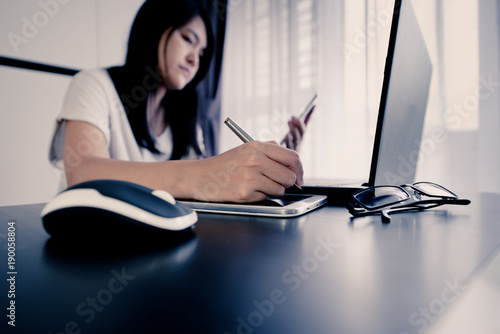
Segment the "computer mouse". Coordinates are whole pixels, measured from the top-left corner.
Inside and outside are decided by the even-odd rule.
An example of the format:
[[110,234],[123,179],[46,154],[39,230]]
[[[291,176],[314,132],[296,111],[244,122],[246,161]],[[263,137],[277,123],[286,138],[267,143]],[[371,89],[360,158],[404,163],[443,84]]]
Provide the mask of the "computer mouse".
[[188,229],[196,223],[198,218],[196,212],[187,206],[175,200],[168,192],[161,190],[155,190],[136,184],[124,181],[114,180],[93,180],[74,185],[59,193],[46,204],[41,213],[41,220],[46,231],[53,236],[62,235],[78,237],[79,236],[92,236],[134,234],[142,232],[171,231],[180,231]]

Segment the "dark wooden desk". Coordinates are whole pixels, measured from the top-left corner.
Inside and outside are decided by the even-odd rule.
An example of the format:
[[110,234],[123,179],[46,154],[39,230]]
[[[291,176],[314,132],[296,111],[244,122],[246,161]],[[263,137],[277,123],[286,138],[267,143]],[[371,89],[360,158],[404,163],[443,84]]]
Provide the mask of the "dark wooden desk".
[[[0,208],[0,242],[3,273],[2,286],[2,333],[312,333],[358,333],[362,334],[417,333],[431,326],[457,301],[471,280],[500,243],[500,195],[485,194],[471,197],[472,204],[466,207],[445,207],[425,212],[394,215],[391,224],[383,224],[378,216],[351,220],[347,210],[337,207],[325,207],[295,219],[258,218],[201,214],[192,234],[181,234],[174,240],[167,240],[161,244],[152,244],[144,240],[104,245],[92,241],[64,244],[50,238],[43,229],[39,217],[43,204]],[[15,327],[8,326],[8,291],[7,244],[8,222],[14,221],[16,230]]]

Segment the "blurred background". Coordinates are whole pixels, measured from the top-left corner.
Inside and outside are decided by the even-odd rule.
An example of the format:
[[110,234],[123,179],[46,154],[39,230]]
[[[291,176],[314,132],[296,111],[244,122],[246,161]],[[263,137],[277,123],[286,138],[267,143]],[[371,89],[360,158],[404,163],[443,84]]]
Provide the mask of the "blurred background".
[[[225,45],[223,56],[221,90],[221,121],[229,115],[258,139],[280,141],[287,130],[286,122],[291,115],[300,113],[315,93],[320,94],[301,151],[306,177],[368,177],[394,0],[228,0]],[[424,35],[434,68],[422,145],[418,150],[417,179],[437,182],[459,193],[478,191],[498,192],[500,188],[500,0],[414,0],[413,4]],[[144,0],[24,0],[16,1],[0,0],[0,56],[77,69],[112,66],[123,64],[130,25]],[[0,66],[0,87],[2,106],[0,120],[0,144],[2,156],[0,167],[0,205],[46,202],[57,192],[58,180],[48,160],[48,150],[55,121],[71,76]],[[241,143],[226,127],[220,127],[220,153]],[[221,0],[212,3],[221,10]]]
[[[342,1],[320,0],[255,0],[230,2],[223,75],[222,113],[242,122],[243,127],[262,140],[280,140],[287,129],[285,121],[293,114],[299,114],[316,92],[320,95],[301,151],[306,175],[315,178],[333,177],[368,178],[387,47],[394,0],[356,0]],[[417,171],[417,180],[435,181],[457,191],[498,191],[500,187],[500,155],[499,32],[499,0],[418,0],[413,3],[433,64],[433,75],[421,148],[414,144],[420,158],[417,164],[410,163]],[[230,133],[221,131],[222,143],[227,148],[237,143]]]

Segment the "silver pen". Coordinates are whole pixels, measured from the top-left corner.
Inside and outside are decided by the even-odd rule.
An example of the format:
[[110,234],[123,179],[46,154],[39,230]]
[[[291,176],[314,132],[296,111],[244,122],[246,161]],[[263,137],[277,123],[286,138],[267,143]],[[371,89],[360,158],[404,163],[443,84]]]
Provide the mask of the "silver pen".
[[[255,140],[245,131],[235,122],[229,117],[228,116],[224,122],[244,143],[246,143]],[[302,190],[302,188],[295,183],[294,185],[299,189]]]
[[255,140],[247,133],[235,122],[229,117],[227,117],[227,118],[224,122],[243,142],[246,143]]

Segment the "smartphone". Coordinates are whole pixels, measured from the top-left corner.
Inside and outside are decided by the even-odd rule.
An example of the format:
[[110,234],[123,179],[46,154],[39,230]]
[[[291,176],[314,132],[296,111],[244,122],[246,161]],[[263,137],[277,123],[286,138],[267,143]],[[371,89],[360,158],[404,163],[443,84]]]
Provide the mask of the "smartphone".
[[315,94],[312,99],[301,114],[300,113],[299,118],[307,124],[306,119],[307,121],[309,117],[314,108],[314,102],[316,99],[318,95],[319,94]]
[[[304,111],[298,116],[299,120],[300,118],[306,125],[308,121],[310,116],[311,116],[312,112],[313,111],[315,106],[314,103],[318,95],[317,92],[305,108]],[[284,145],[286,140],[286,137],[281,140],[280,145]]]

